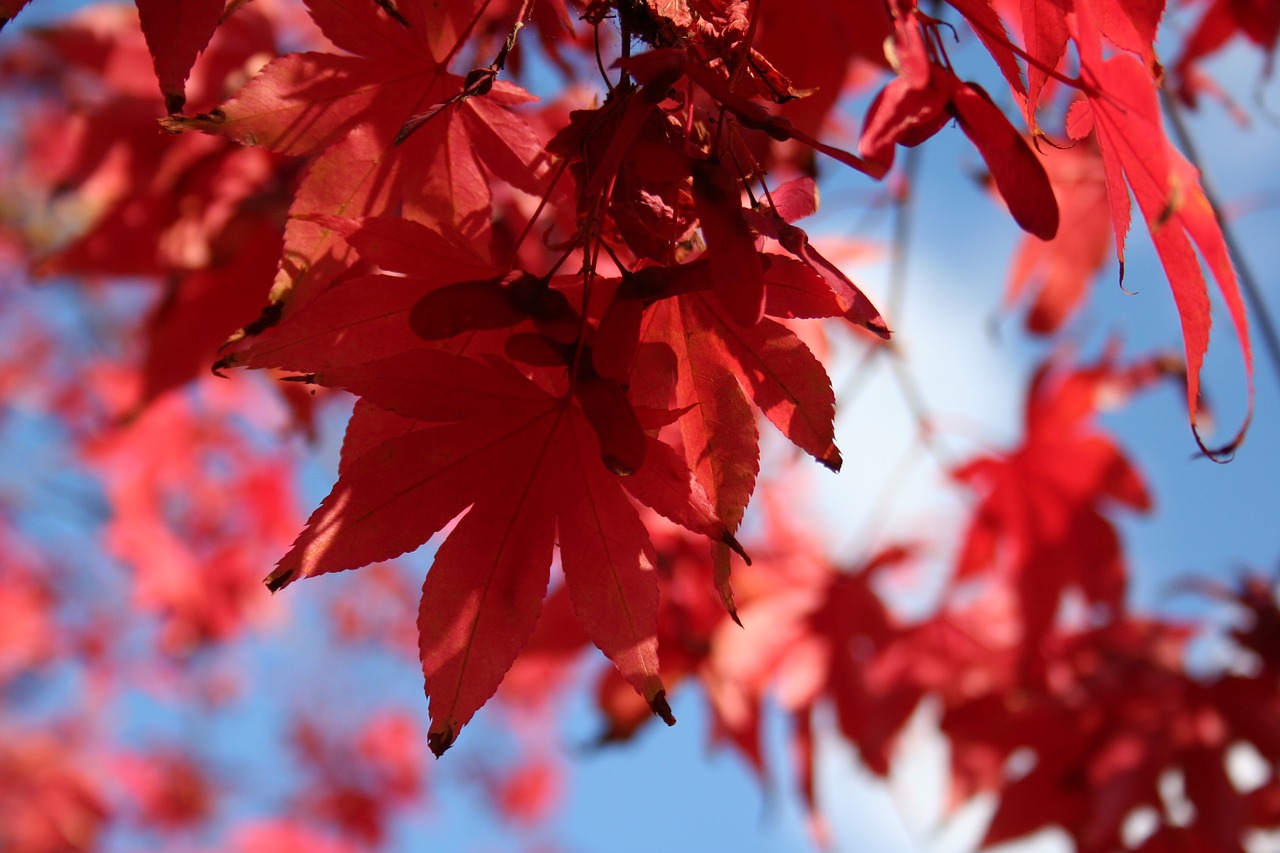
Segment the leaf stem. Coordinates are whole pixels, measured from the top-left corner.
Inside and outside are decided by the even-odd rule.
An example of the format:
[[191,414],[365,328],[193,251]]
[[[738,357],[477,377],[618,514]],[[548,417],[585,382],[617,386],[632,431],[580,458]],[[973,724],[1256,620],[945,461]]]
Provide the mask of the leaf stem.
[[966,22],[973,28],[981,31],[1000,43],[1029,64],[1054,79],[1064,84],[1083,91],[1089,91],[1093,89],[1080,77],[1070,77],[1049,66],[1012,42],[1006,34],[997,32],[986,26],[980,21],[965,17]]

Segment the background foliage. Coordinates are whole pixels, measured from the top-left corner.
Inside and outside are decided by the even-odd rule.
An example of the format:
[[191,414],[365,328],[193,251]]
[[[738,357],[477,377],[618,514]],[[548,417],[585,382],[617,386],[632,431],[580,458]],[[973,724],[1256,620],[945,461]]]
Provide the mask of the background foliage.
[[[1200,168],[1222,186],[1239,272],[1275,269],[1270,62],[1280,18],[1276,5],[1200,4],[1172,10],[1115,4],[889,5],[666,3],[445,5],[360,2],[145,3],[69,10],[42,0],[4,29],[3,471],[0,499],[0,850],[33,851],[144,849],[241,851],[445,849],[838,848],[966,849],[1026,838],[1086,850],[1266,850],[1276,826],[1277,616],[1273,582],[1275,364],[1260,369],[1255,429],[1231,466],[1189,462],[1180,322],[1193,363],[1207,320],[1193,304],[1200,265],[1177,254],[1183,226],[1213,267],[1217,230],[1160,134],[1131,123],[1161,101],[1174,142],[1207,141]],[[536,632],[483,709],[456,719],[420,699],[418,588],[440,539],[408,557],[426,499],[364,534],[328,502],[343,540],[294,539],[338,472],[356,500],[425,455],[525,412],[572,412],[549,440],[557,465],[518,478],[529,448],[518,443],[435,496],[437,528],[476,500],[446,553],[468,557],[513,517],[545,539],[548,520],[513,510],[514,480],[558,512],[560,548],[580,523],[583,491],[612,518],[601,540],[635,549],[628,613],[656,586],[652,638],[618,639],[616,612],[586,574],[571,607],[557,560]],[[1225,444],[1253,398],[1222,319],[1205,375],[1207,407],[1191,407],[1208,444]],[[1120,162],[1155,244],[1135,228],[1120,292],[1113,244]],[[432,422],[408,456],[339,455],[351,399],[329,385],[359,393],[347,447],[392,447],[402,414]],[[644,344],[679,348],[693,373],[664,390]],[[267,594],[261,578],[287,552],[270,584],[392,556],[394,561]],[[1049,68],[1084,82],[1097,137]],[[400,323],[346,334],[353,318],[391,309]],[[384,384],[426,378],[449,388],[423,398]],[[509,296],[545,274],[558,298]],[[821,179],[823,217],[788,226],[817,203],[807,175]],[[667,696],[681,725],[668,732],[652,722]],[[789,365],[781,398],[760,369]],[[654,498],[655,482],[684,483],[679,499]],[[688,424],[712,408],[722,414],[703,435]],[[492,688],[459,678],[477,708]],[[510,54],[501,47],[520,19],[530,24]],[[1059,66],[1053,44],[1069,34],[1076,46]],[[728,559],[739,629],[725,606]],[[1029,113],[1047,137],[1023,143]],[[791,317],[844,314],[840,327]],[[1234,272],[1212,270],[1232,301]]]

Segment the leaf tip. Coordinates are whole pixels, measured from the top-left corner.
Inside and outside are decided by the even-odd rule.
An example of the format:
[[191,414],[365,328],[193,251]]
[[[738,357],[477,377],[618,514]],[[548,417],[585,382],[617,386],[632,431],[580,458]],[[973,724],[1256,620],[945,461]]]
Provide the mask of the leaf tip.
[[454,744],[457,738],[457,732],[451,724],[445,726],[444,730],[428,732],[428,746],[433,755],[438,759]]
[[1226,464],[1233,461],[1237,451],[1243,443],[1248,431],[1252,418],[1252,409],[1247,416],[1245,422],[1230,442],[1218,447],[1208,447],[1200,434],[1199,425],[1195,417],[1190,420],[1194,439],[1200,451],[1197,455],[1207,458],[1217,464]]
[[277,592],[295,580],[295,569],[279,567],[264,579],[264,583],[269,591],[273,593]]
[[714,585],[724,607],[733,622],[742,628],[742,623],[738,615],[731,583],[731,569],[729,553],[729,547],[726,542],[719,545],[713,545],[712,549]]
[[180,113],[185,105],[186,100],[184,92],[166,92],[164,96],[166,111],[169,116],[174,116]]
[[743,547],[730,532],[726,530],[720,537],[720,541],[726,545],[741,557],[747,566],[751,566],[752,562],[749,556]]
[[652,698],[648,698],[648,704],[655,715],[662,719],[665,724],[669,726],[675,726],[676,720],[667,701],[665,689],[659,689]]
[[225,371],[231,368],[237,367],[240,363],[237,354],[233,353],[223,357],[214,362],[210,368],[212,374],[220,378],[227,378]]

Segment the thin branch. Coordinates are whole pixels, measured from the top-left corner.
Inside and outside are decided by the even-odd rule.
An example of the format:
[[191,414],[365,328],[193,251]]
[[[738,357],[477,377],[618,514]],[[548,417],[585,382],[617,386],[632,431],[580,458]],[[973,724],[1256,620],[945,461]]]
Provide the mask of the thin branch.
[[900,325],[903,301],[905,297],[905,285],[914,217],[914,187],[921,166],[923,147],[906,148],[900,179],[904,188],[903,195],[895,201],[896,214],[891,239],[891,250],[886,310],[895,326]]
[[[905,189],[897,204],[897,213],[893,228],[887,302],[888,317],[895,327],[900,327],[900,316],[904,298],[915,211],[915,178],[919,171],[922,159],[921,148],[908,148],[906,153],[901,174]],[[880,347],[888,356],[890,366],[908,409],[916,423],[920,439],[941,469],[946,470],[950,467],[946,455],[938,445],[932,418],[923,394],[896,341],[891,340]]]
[[883,346],[888,352],[890,365],[909,412],[915,421],[920,439],[941,470],[948,471],[953,467],[947,453],[939,444],[933,418],[929,410],[923,393],[914,375],[910,370],[902,353],[891,341]]

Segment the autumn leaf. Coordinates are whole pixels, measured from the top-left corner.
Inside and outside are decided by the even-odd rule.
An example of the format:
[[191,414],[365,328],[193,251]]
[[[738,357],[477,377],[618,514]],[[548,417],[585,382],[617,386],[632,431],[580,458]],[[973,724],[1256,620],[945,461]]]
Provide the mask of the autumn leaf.
[[173,114],[181,111],[185,103],[184,84],[199,53],[204,50],[218,25],[225,4],[224,0],[136,0],[143,31],[154,60],[156,73],[168,113]]
[[[272,302],[289,302],[293,311],[317,296],[353,262],[349,250],[323,217],[332,216],[354,218],[383,215],[402,208],[407,217],[422,222],[446,222],[480,245],[490,238],[491,176],[534,194],[542,194],[545,157],[540,139],[508,108],[530,98],[511,84],[499,83],[485,96],[461,98],[465,78],[448,72],[442,62],[469,14],[460,4],[410,5],[405,11],[412,26],[406,27],[374,3],[363,0],[310,0],[307,6],[317,24],[336,45],[354,55],[311,52],[287,55],[270,63],[233,98],[207,114],[167,118],[162,124],[173,132],[200,130],[295,156],[313,156],[292,206],[285,236],[284,261],[273,286]],[[447,106],[400,144],[400,132],[410,118],[443,104]]]
[[1122,505],[1142,512],[1150,508],[1150,498],[1140,475],[1120,449],[1090,423],[1101,402],[1121,400],[1169,372],[1160,360],[1119,368],[1108,359],[1090,368],[1069,371],[1051,363],[1042,367],[1033,383],[1026,410],[1027,434],[1021,446],[1006,454],[978,458],[954,470],[952,476],[975,491],[980,500],[963,540],[956,571],[958,581],[984,575],[1005,579],[1015,587],[1024,631],[1032,638],[1044,636],[1052,627],[1064,591],[1076,587],[1089,602],[1117,613],[1124,608],[1125,577],[1119,538],[1105,510],[1110,505]]
[[3,0],[0,3],[0,29],[16,16],[31,0]]
[[1207,8],[1195,27],[1182,43],[1182,51],[1173,67],[1180,97],[1193,108],[1200,93],[1220,94],[1220,89],[1198,69],[1201,62],[1227,45],[1238,35],[1243,35],[1268,54],[1268,69],[1280,38],[1280,10],[1273,4],[1256,0],[1252,2],[1234,2],[1230,0],[1210,0],[1205,4]]
[[[431,747],[440,755],[494,690],[534,630],[546,591],[553,544],[558,540],[566,580],[579,622],[659,716],[673,723],[658,672],[655,628],[657,595],[652,546],[620,479],[605,468],[596,429],[570,399],[552,396],[508,366],[421,349],[367,365],[324,371],[314,381],[346,388],[420,426],[375,444],[346,463],[337,484],[267,582],[275,590],[298,578],[363,566],[416,548],[461,513],[466,512],[440,548],[425,583],[419,625],[426,691],[431,700]],[[688,472],[669,487],[690,492]]]
[[[1077,140],[1096,130],[1106,175],[1117,253],[1123,268],[1125,241],[1130,219],[1129,189],[1133,191],[1171,286],[1182,328],[1187,367],[1186,381],[1188,417],[1197,443],[1210,458],[1228,457],[1243,439],[1253,414],[1253,367],[1248,322],[1241,293],[1220,226],[1200,184],[1197,170],[1165,139],[1154,84],[1144,64],[1132,55],[1119,54],[1104,60],[1101,53],[1099,23],[1084,4],[1070,20],[1074,36],[1081,47],[1082,79],[1086,82],[1085,99],[1074,106],[1068,129]],[[1248,411],[1238,432],[1220,448],[1207,448],[1199,432],[1200,376],[1209,341],[1210,304],[1200,256],[1209,267],[1235,326],[1250,388]]]
[[1046,334],[1056,331],[1081,305],[1089,283],[1102,267],[1111,244],[1111,232],[1106,182],[1101,158],[1095,146],[1079,144],[1071,148],[1042,147],[1046,169],[1061,211],[1062,225],[1057,236],[1048,242],[1026,237],[1020,242],[1009,270],[1004,303],[1012,306],[1032,291],[1031,306],[1026,315],[1026,328],[1033,333]]
[[219,366],[270,367],[309,372],[369,361],[403,352],[420,345],[422,340],[413,332],[409,319],[414,308],[426,294],[457,281],[485,279],[499,273],[495,263],[456,231],[442,223],[429,227],[410,220],[379,217],[357,220],[323,217],[312,221],[341,238],[356,250],[362,260],[385,272],[362,275],[340,281],[262,332],[240,349],[223,357]]
[[[822,367],[798,338],[783,326],[767,318],[748,328],[725,317],[702,295],[695,293],[661,301],[647,312],[640,345],[659,345],[646,356],[666,362],[666,368],[641,371],[633,387],[642,400],[652,393],[656,404],[665,406],[664,393],[672,393],[675,408],[694,407],[678,421],[686,459],[730,530],[736,527],[752,491],[758,464],[758,438],[750,413],[749,399],[793,442],[835,471],[842,462],[833,440],[834,396]],[[650,377],[660,377],[672,383],[669,392],[661,390]]]

